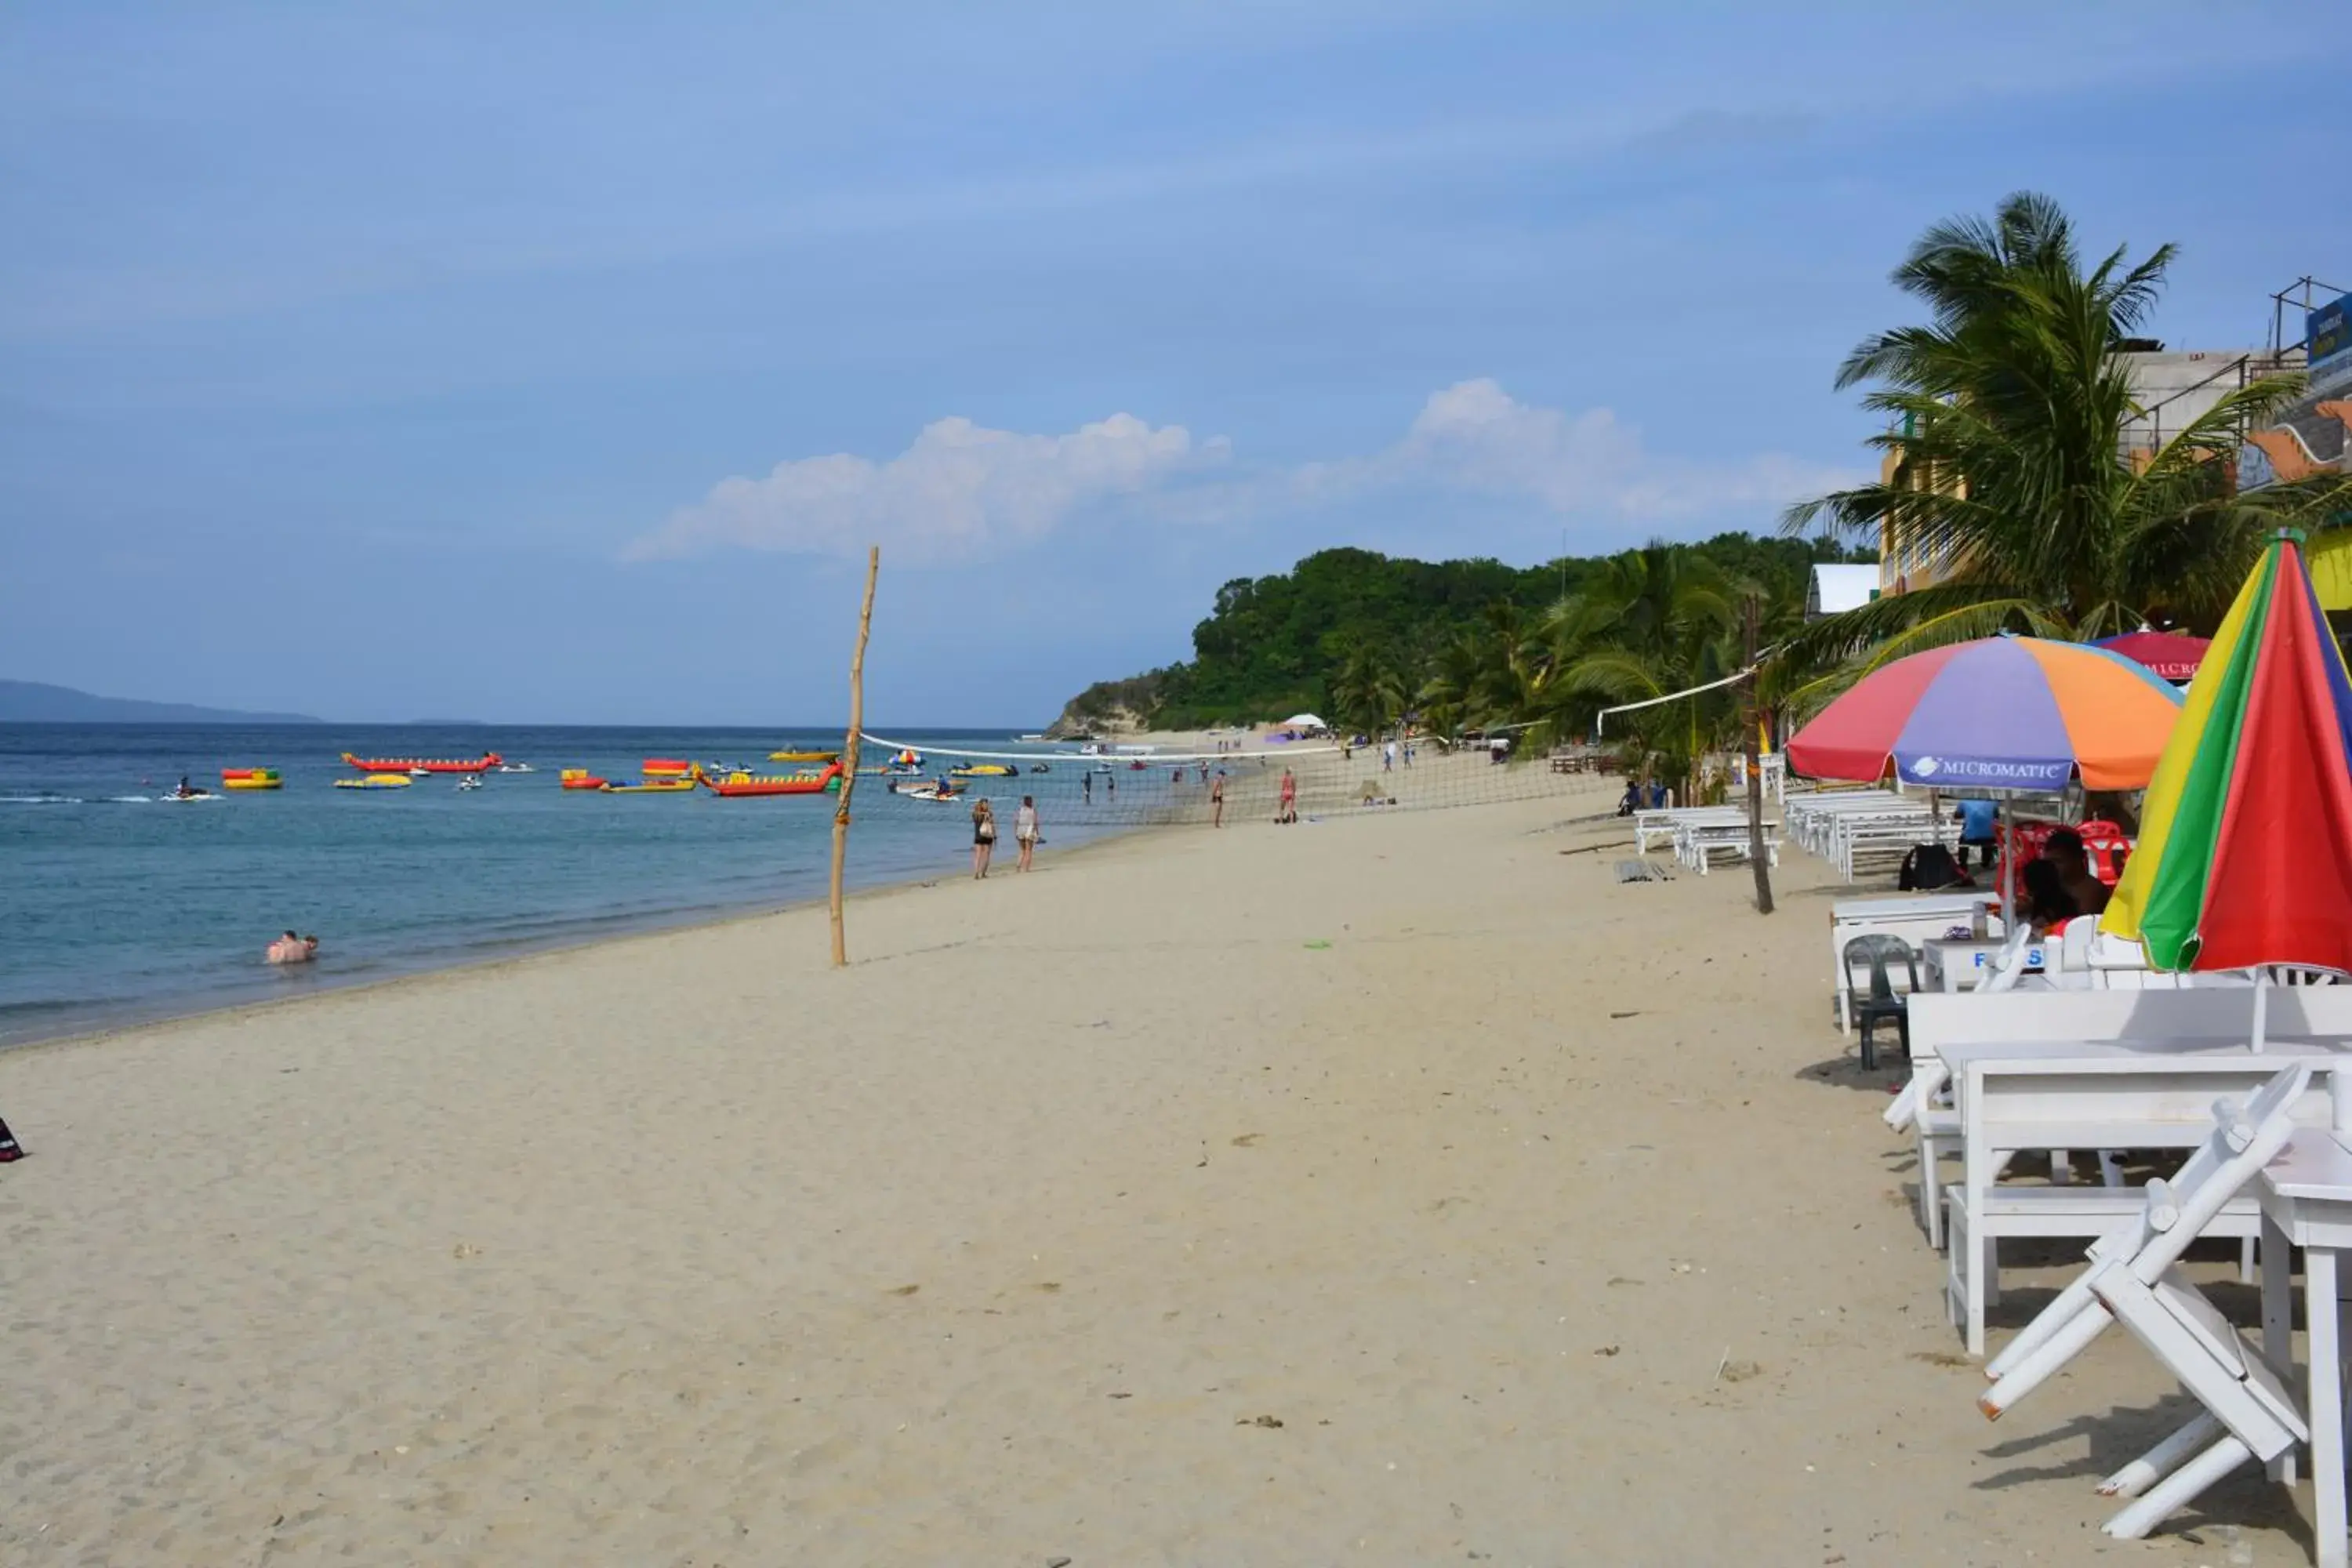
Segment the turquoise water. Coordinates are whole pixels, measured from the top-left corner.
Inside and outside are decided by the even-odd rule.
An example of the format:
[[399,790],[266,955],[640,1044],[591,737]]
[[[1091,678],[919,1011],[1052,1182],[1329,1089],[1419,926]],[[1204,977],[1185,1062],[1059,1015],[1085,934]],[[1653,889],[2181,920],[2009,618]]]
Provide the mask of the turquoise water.
[[[0,1047],[120,1022],[278,995],[823,896],[830,858],[831,796],[724,800],[708,795],[620,796],[560,790],[558,769],[581,765],[616,781],[635,777],[647,756],[720,761],[788,773],[766,754],[789,744],[838,745],[814,731],[599,728],[106,726],[0,725]],[[970,820],[964,808],[898,799],[872,778],[859,785],[848,872],[856,887],[968,870]],[[982,786],[1003,807],[1034,792],[1049,829],[1049,853],[1115,826],[1122,807],[1082,801],[1078,759],[1052,756],[1053,773]],[[491,749],[538,772],[487,775],[481,790],[460,793],[449,776],[419,777],[406,791],[338,792],[343,749],[363,756],[473,757]],[[223,767],[277,766],[285,789],[182,805],[157,800],[181,778],[217,791]],[[322,962],[289,970],[263,964],[262,949],[287,927],[321,937]],[[919,739],[1001,751],[1050,752],[1008,742],[1004,731],[929,731]],[[1138,773],[1122,809],[1130,821],[1148,786]]]

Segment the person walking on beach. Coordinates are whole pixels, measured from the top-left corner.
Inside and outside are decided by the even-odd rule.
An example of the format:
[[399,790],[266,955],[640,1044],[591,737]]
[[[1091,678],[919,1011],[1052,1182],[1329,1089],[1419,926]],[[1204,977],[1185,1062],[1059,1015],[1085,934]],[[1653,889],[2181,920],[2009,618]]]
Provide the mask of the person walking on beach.
[[1082,775],[1082,784],[1083,804],[1090,805],[1093,788],[1093,773],[1089,772]]
[[1392,738],[1382,742],[1382,771],[1386,773],[1393,771],[1396,759],[1396,743]]
[[1221,828],[1225,795],[1225,771],[1220,766],[1211,785],[1210,798],[1213,813],[1213,827]]
[[1017,871],[1025,872],[1031,869],[1034,848],[1040,838],[1039,818],[1033,796],[1024,795],[1015,816],[1015,834],[1018,848]]
[[1294,824],[1297,819],[1296,806],[1297,783],[1293,770],[1286,765],[1283,771],[1279,787],[1279,805],[1276,822],[1280,824]]
[[973,827],[973,875],[976,879],[984,879],[987,875],[996,834],[996,826],[991,803],[986,796],[975,800],[971,814]]

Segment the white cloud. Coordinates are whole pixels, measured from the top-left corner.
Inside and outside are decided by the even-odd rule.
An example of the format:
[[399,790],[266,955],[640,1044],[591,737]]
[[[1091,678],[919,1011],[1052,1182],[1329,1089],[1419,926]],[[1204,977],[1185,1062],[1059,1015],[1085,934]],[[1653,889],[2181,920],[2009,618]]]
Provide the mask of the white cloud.
[[1862,474],[1772,454],[1693,459],[1652,454],[1638,433],[1605,406],[1576,413],[1522,403],[1483,377],[1433,392],[1398,442],[1370,455],[1280,468],[1216,473],[1232,455],[1224,437],[1196,441],[1183,426],[1153,426],[1123,413],[1060,437],[998,431],[953,416],[927,426],[905,452],[882,463],[846,453],[782,461],[763,478],[729,478],[628,547],[630,560],[680,556],[732,547],[854,557],[874,542],[905,565],[965,561],[1034,543],[1079,513],[1118,500],[1140,505],[1155,521],[1236,526],[1408,490],[1434,489],[1526,503],[1552,518],[1604,525],[1618,521],[1648,530],[1695,520],[1763,529],[1785,503],[1860,481]]
[[1559,516],[1606,514],[1638,522],[1666,523],[1748,509],[1762,511],[1858,481],[1859,473],[1767,454],[1717,460],[1664,458],[1650,453],[1638,432],[1604,406],[1575,414],[1519,402],[1491,379],[1479,377],[1432,393],[1399,443],[1370,458],[1308,467],[1297,476],[1307,494],[1338,496],[1397,485],[1429,484],[1496,496],[1530,500]]
[[1224,459],[1230,447],[1222,437],[1197,442],[1182,426],[1154,426],[1123,412],[1058,437],[992,430],[957,416],[926,426],[905,452],[882,463],[847,453],[784,460],[762,479],[730,478],[716,485],[700,502],[679,510],[625,552],[631,560],[679,556],[729,546],[806,553],[857,555],[871,542],[916,565],[970,559],[1035,542],[1082,509],[1151,489]]

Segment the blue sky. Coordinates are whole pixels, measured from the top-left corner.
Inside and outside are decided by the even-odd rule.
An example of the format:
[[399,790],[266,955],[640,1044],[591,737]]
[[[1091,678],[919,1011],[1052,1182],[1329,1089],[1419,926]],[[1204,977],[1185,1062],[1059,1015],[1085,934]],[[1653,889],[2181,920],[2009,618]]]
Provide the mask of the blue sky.
[[2347,135],[2328,6],[2014,5],[1818,5],[1794,22],[1750,7],[1347,3],[1236,5],[133,6],[100,3],[0,10],[0,675],[155,699],[303,710],[352,720],[745,722],[837,720],[864,543],[885,549],[868,706],[900,721],[1041,724],[1083,683],[1180,658],[1216,585],[1333,544],[1531,561],[1747,525],[1864,467],[1865,418],[1830,377],[1856,338],[1911,316],[1885,275],[1925,225],[2032,186],[2064,202],[2092,245],[2183,246],[2157,331],[2179,348],[2259,343],[2272,290],[2300,274],[2352,275],[2352,205],[2326,194]]

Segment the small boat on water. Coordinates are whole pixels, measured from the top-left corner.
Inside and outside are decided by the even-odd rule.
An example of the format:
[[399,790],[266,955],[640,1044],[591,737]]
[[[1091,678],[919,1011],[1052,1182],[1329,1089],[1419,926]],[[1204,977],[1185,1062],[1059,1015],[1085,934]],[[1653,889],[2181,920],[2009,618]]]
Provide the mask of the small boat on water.
[[728,798],[785,795],[814,795],[838,788],[843,771],[836,762],[818,770],[786,775],[756,775],[738,770],[718,777],[707,772],[698,772],[696,780],[717,795]]
[[591,773],[587,769],[566,768],[561,771],[560,784],[563,790],[601,791],[607,787],[607,780]]
[[951,787],[943,787],[934,783],[904,787],[894,787],[893,793],[900,797],[930,802],[950,802],[961,798],[963,791]]
[[460,778],[456,787],[460,792],[478,791],[483,787],[483,783],[479,775],[469,775]]
[[261,791],[281,789],[283,782],[279,771],[272,768],[222,769],[221,776],[224,789],[234,791]]
[[197,787],[178,787],[165,792],[154,797],[158,803],[180,804],[201,801],[217,801],[226,797],[216,793]]
[[688,759],[646,758],[642,764],[642,772],[646,778],[689,779],[697,765]]
[[527,774],[536,773],[533,765],[525,761],[516,763],[502,763],[496,771],[501,773]]
[[411,787],[413,781],[407,773],[371,773],[362,777],[333,780],[333,787],[345,790],[379,790],[404,789]]
[[474,759],[425,759],[420,758],[362,759],[349,752],[341,753],[341,760],[348,765],[370,773],[401,772],[415,774],[447,773],[481,773],[499,767],[504,759],[492,751]]
[[667,778],[650,777],[637,784],[604,783],[602,793],[631,795],[680,793],[690,792],[696,788],[697,779],[689,776]]
[[769,754],[769,761],[824,763],[839,761],[839,750],[776,750]]
[[997,777],[1015,776],[1020,773],[1019,767],[992,763],[961,765],[950,768],[948,774],[952,778]]

